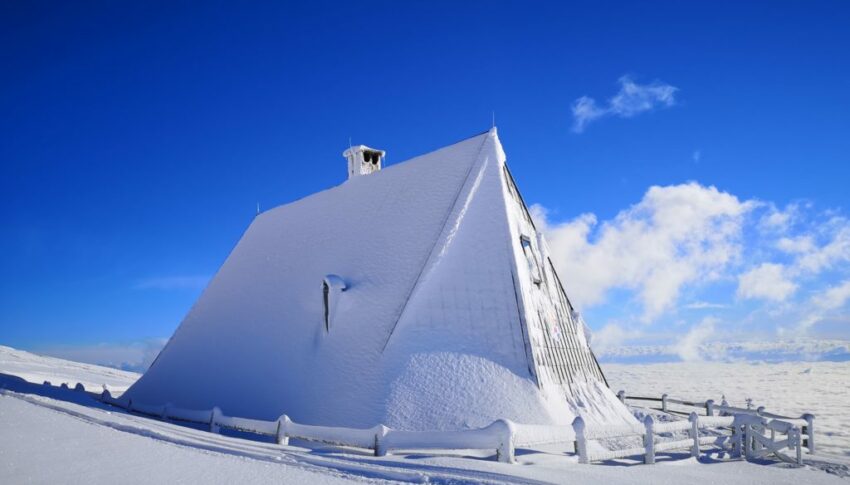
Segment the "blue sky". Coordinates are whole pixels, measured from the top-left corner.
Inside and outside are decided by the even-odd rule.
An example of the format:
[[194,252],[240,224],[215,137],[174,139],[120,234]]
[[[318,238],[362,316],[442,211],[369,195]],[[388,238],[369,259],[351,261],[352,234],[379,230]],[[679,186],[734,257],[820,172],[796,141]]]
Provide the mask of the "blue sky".
[[850,4],[838,1],[816,2],[732,2],[576,3],[478,2],[251,4],[13,2],[0,6],[0,131],[0,191],[3,231],[0,247],[0,344],[53,352],[133,353],[134,359],[170,335],[252,219],[258,201],[266,209],[337,184],[346,177],[341,151],[352,141],[387,149],[389,165],[488,129],[493,111],[516,181],[544,224],[567,286],[603,346],[659,341],[680,345],[712,339],[772,339],[796,336],[850,338],[850,230],[847,220],[850,203],[850,89]]

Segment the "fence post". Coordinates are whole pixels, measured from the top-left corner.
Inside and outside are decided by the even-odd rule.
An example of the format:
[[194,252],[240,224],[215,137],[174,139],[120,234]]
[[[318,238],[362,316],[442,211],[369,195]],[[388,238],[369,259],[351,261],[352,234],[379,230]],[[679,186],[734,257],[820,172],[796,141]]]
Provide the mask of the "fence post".
[[511,421],[504,419],[500,419],[493,423],[499,428],[499,441],[497,451],[497,461],[505,463],[513,463],[515,454],[514,442],[514,436],[515,426]]
[[220,431],[219,424],[218,426],[217,419],[222,415],[221,410],[217,407],[213,407],[211,412],[210,423],[210,432],[215,433],[219,433]]
[[[807,447],[810,454],[814,454],[815,452],[814,430],[813,425],[814,415],[807,413],[801,417],[806,421]],[[802,432],[801,434],[801,441],[802,439]]]
[[666,413],[667,411],[667,400],[668,396],[665,392],[665,394],[663,394],[661,398],[662,400],[662,411]]
[[589,463],[587,451],[587,446],[585,435],[585,423],[582,417],[578,415],[572,423],[575,434],[575,450],[578,455],[580,464],[585,464]]
[[689,417],[689,420],[691,424],[691,428],[690,433],[693,439],[693,443],[691,453],[693,457],[698,458],[700,450],[699,445],[699,431],[698,416],[696,412],[692,412]]
[[655,464],[654,433],[654,421],[651,415],[647,415],[644,420],[645,430],[644,442],[645,450],[645,464]]
[[708,400],[707,400],[705,404],[706,410],[706,416],[714,416],[714,411],[715,413],[714,407],[715,405],[714,400],[710,399]]
[[732,431],[732,456],[740,458],[742,455],[743,446],[742,435],[742,428],[740,424],[733,422]]
[[622,403],[625,404],[625,392],[624,390],[620,390],[619,392],[618,390],[617,396]]
[[386,437],[390,430],[386,426],[381,424],[376,427],[374,442],[374,456],[378,457],[382,457],[387,455],[388,450],[386,442]]
[[280,445],[288,445],[289,443],[288,429],[291,422],[290,418],[286,414],[281,415],[277,421],[276,442]]
[[796,437],[796,447],[795,445],[796,453],[796,461],[798,465],[803,465],[802,454],[802,431],[800,427],[794,427],[793,432]]
[[105,388],[101,394],[101,401],[105,403],[110,403],[111,399],[111,394],[109,390]]

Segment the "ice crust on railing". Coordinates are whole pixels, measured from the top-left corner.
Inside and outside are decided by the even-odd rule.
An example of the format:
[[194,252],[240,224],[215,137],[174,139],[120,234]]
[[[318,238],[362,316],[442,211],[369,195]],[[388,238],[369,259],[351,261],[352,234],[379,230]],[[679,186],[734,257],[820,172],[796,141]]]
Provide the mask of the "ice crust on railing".
[[284,427],[284,431],[287,437],[296,438],[312,441],[316,441],[328,444],[366,448],[374,448],[375,442],[375,434],[381,428],[377,427],[366,429],[361,429],[338,427],[331,427],[299,424],[288,420]]
[[693,439],[686,439],[682,440],[672,441],[656,443],[654,446],[656,452],[661,452],[678,449],[686,448],[690,448],[693,443]]
[[734,417],[728,416],[701,416],[699,419],[699,427],[725,427],[733,425]]
[[655,424],[654,429],[655,433],[664,433],[680,431],[685,431],[691,428],[691,423],[683,420],[675,421],[660,422]]

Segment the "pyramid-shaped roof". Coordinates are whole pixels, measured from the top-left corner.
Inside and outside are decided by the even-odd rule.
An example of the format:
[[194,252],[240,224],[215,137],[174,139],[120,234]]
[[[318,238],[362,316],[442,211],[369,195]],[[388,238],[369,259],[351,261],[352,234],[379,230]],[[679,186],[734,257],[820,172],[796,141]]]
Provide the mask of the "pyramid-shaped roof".
[[228,414],[269,419],[284,413],[303,423],[368,427],[378,423],[409,429],[453,428],[483,425],[503,416],[525,423],[569,422],[587,399],[601,400],[616,414],[622,412],[604,380],[546,254],[545,241],[536,232],[506,167],[496,129],[268,211],[257,216],[147,373],[127,393],[125,399],[200,409],[218,405]]

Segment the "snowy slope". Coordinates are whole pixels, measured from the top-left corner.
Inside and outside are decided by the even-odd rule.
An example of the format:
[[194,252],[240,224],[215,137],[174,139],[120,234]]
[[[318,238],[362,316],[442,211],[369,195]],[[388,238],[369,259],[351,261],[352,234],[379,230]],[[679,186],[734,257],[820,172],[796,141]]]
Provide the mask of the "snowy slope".
[[79,363],[61,359],[38,355],[4,346],[0,346],[0,373],[17,376],[30,382],[39,383],[49,381],[55,386],[59,386],[64,383],[72,388],[78,383],[82,383],[88,390],[99,392],[106,386],[114,396],[118,396],[139,378],[139,374],[96,365]]
[[[662,455],[660,464],[647,467],[628,460],[620,461],[618,466],[580,465],[560,451],[519,453],[516,466],[472,457],[487,457],[470,451],[459,455],[432,453],[405,454],[376,458],[352,450],[287,447],[219,435],[99,407],[94,401],[74,403],[59,394],[51,398],[38,393],[45,386],[21,384],[0,376],[0,386],[18,390],[0,390],[0,473],[3,483],[223,483],[329,483],[352,482],[520,483],[557,483],[594,484],[599,483],[654,484],[707,483],[839,484],[847,481],[812,467],[797,469],[782,466],[708,460],[702,463],[686,458],[668,462]],[[88,366],[88,376],[76,363],[32,356],[14,363],[16,373],[45,375],[50,379],[73,372],[85,381],[96,382],[109,370]],[[9,375],[11,359],[0,359],[0,374]],[[817,464],[846,474],[847,466]],[[76,396],[80,394],[69,390],[61,392]],[[643,378],[658,378],[660,373]]]

